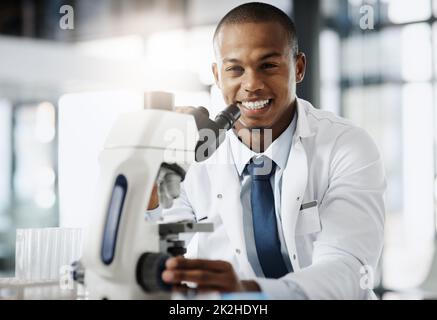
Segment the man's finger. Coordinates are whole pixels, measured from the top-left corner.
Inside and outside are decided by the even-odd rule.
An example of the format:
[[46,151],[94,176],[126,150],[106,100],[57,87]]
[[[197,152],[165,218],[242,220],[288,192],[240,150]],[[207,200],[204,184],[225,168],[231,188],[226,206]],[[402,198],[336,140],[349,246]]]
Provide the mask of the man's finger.
[[227,292],[228,291],[224,288],[217,286],[198,286],[196,289],[197,293],[208,293],[219,292],[219,293],[223,292]]
[[172,291],[177,292],[185,293],[189,291],[189,290],[193,290],[194,289],[189,287],[185,284],[174,284],[172,287]]
[[214,260],[192,259],[186,259],[182,257],[178,257],[174,258],[167,259],[166,265],[167,269],[187,269],[196,270],[194,269],[202,270],[206,270],[220,272],[226,272],[232,270],[232,266],[228,262],[219,260]]
[[189,295],[203,294],[214,293],[218,293],[229,292],[223,288],[221,288],[217,286],[199,286],[195,288],[187,287],[189,286],[177,285],[173,285],[172,290],[173,293],[177,293]]
[[162,278],[164,282],[174,284],[179,284],[183,281],[191,282],[195,283],[199,286],[213,286],[222,287],[226,286],[229,281],[225,273],[220,273],[202,270],[167,270],[162,273]]

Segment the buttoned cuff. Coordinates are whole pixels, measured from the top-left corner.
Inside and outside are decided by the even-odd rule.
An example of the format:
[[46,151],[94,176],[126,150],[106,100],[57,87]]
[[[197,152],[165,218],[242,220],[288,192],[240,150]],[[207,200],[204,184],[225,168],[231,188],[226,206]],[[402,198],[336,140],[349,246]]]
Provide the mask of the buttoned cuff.
[[158,206],[157,208],[150,210],[146,210],[145,215],[145,219],[150,222],[156,222],[162,220],[162,211],[163,211],[161,206]]
[[256,278],[255,280],[260,287],[262,292],[271,300],[307,300],[308,298],[299,286],[294,282],[290,280],[273,279],[261,278]]

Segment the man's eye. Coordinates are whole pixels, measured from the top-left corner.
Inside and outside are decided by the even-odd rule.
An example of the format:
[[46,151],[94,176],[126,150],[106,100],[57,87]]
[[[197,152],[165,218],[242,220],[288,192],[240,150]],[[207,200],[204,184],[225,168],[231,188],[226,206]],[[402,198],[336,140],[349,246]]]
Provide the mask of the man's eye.
[[264,69],[272,69],[277,67],[277,65],[269,63],[265,63],[261,65],[261,68]]
[[240,73],[244,71],[244,69],[242,67],[238,66],[234,66],[232,67],[226,68],[226,71],[235,72],[240,72]]

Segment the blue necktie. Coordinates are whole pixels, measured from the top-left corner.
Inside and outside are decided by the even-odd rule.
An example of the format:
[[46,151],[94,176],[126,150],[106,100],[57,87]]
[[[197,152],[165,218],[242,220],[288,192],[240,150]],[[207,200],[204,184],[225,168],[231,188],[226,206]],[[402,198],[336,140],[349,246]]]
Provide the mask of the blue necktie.
[[247,165],[247,169],[252,178],[251,187],[251,202],[255,242],[258,258],[263,271],[266,278],[279,278],[288,273],[281,252],[275,211],[274,196],[270,180],[271,175],[275,172],[275,162],[263,156],[262,158],[253,160]]

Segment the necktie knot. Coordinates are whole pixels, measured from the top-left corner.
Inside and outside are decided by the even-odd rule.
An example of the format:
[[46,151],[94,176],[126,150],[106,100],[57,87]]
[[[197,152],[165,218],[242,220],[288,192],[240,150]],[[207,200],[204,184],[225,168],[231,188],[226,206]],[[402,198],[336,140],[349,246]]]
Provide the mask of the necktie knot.
[[263,156],[259,158],[254,158],[248,163],[246,167],[247,171],[252,178],[252,179],[257,180],[266,180],[270,179],[270,178],[275,171],[275,162],[269,158],[265,156]]

